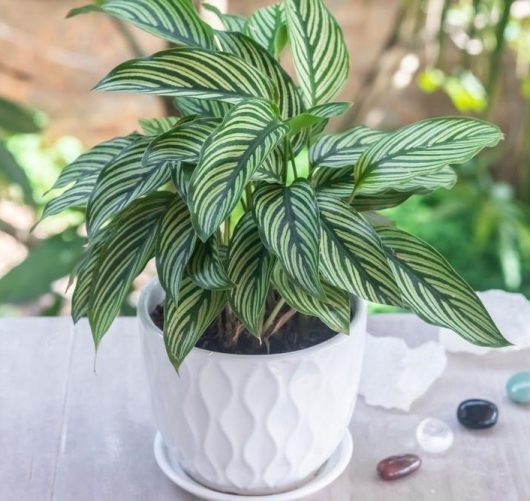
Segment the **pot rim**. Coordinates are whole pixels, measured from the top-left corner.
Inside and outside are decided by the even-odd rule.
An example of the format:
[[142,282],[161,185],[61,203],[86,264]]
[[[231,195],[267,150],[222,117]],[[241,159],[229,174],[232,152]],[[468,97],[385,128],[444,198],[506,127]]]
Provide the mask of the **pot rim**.
[[[330,339],[307,348],[288,352],[271,354],[236,354],[219,352],[202,348],[195,347],[190,351],[196,356],[222,358],[233,358],[239,360],[263,360],[272,361],[276,359],[293,358],[302,358],[316,351],[328,350],[348,341],[350,335],[357,330],[357,325],[361,323],[366,315],[367,306],[365,301],[355,296],[353,299],[355,305],[354,316],[350,324],[350,334],[337,333]],[[137,311],[137,315],[142,325],[149,331],[161,337],[163,336],[163,332],[154,323],[151,318],[148,306],[149,300],[156,289],[162,289],[157,278],[153,278],[142,290],[139,299]]]

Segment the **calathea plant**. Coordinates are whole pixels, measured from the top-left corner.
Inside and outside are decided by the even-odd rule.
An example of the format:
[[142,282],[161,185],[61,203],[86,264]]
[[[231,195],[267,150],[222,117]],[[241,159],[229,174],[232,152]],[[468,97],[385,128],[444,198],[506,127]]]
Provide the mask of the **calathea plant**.
[[[99,144],[65,168],[53,188],[65,189],[45,207],[44,217],[71,207],[86,207],[88,241],[84,256],[76,271],[77,280],[73,300],[73,321],[88,316],[96,347],[110,326],[137,275],[154,256],[161,285],[166,292],[164,334],[169,357],[176,368],[216,318],[219,333],[230,344],[243,334],[265,340],[280,329],[296,313],[317,317],[334,331],[348,333],[352,294],[373,302],[407,307],[429,322],[448,327],[475,344],[494,346],[507,344],[472,289],[437,251],[421,240],[390,225],[378,225],[373,211],[394,206],[415,195],[453,186],[456,176],[451,166],[468,161],[485,147],[495,146],[503,136],[496,126],[474,119],[453,117],[425,120],[388,133],[358,126],[339,134],[322,134],[328,119],[345,111],[349,104],[331,101],[347,79],[349,62],[341,30],[321,0],[287,0],[259,10],[247,19],[217,13],[227,30],[214,30],[199,17],[190,0],[100,0],[95,4],[73,10],[72,15],[93,11],[108,13],[177,45],[173,48],[119,65],[96,86],[97,90],[136,92],[174,97],[176,116],[142,121],[143,133],[134,132]],[[297,84],[277,61],[288,42],[296,70]]]

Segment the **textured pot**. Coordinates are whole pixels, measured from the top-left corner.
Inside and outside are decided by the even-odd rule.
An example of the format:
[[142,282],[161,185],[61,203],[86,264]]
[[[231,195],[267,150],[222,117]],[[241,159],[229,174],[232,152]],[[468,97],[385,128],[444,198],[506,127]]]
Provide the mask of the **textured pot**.
[[345,434],[354,409],[360,376],[366,324],[366,307],[364,302],[358,301],[349,336],[338,334],[324,343],[294,352],[270,355],[230,355],[194,348],[183,363],[178,376],[166,354],[161,331],[151,321],[149,313],[163,298],[163,291],[155,280],[142,292],[138,312],[142,345],[151,394],[152,408],[156,424],[175,459],[187,474],[205,486],[219,491],[250,495],[264,495],[293,489],[307,481],[330,457]]

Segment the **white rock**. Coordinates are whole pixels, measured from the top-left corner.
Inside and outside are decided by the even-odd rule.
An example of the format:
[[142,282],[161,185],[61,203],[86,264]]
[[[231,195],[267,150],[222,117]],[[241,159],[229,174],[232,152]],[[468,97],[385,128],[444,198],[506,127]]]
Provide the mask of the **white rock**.
[[378,337],[367,334],[365,354],[359,392],[364,398],[367,404],[382,407],[388,409],[392,408],[407,411],[415,400],[424,394],[432,384],[443,372],[446,366],[446,358],[444,348],[438,343],[431,341],[414,348],[409,348],[403,339],[395,337]]
[[502,348],[489,348],[477,346],[465,340],[449,329],[439,328],[439,342],[450,352],[461,352],[481,355],[493,351],[511,351],[530,348],[530,302],[521,294],[508,292],[500,290],[489,290],[484,292],[479,292],[478,295],[502,334],[513,346]]

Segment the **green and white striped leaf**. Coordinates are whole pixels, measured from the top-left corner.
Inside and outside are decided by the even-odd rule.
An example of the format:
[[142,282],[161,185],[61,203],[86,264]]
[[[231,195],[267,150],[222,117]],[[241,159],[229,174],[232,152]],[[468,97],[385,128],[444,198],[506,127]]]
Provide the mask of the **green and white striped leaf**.
[[347,166],[352,167],[357,161],[362,153],[367,150],[369,146],[383,137],[385,133],[362,126],[358,126],[341,133],[322,136],[310,149],[309,155],[311,164],[315,167],[341,168]]
[[156,243],[156,267],[160,282],[167,295],[174,301],[178,301],[182,277],[187,265],[193,254],[197,238],[191,223],[191,217],[185,203],[177,196],[173,195],[169,205],[160,223]]
[[[451,189],[457,181],[457,175],[451,167],[446,166],[436,173],[413,178],[390,189],[378,185],[362,186],[354,199],[353,204],[359,210],[371,210],[387,208],[398,204],[414,194],[427,194],[439,188]],[[352,167],[335,168],[321,167],[313,171],[312,182],[319,194],[341,198],[347,198],[351,195],[354,185],[354,175]],[[359,209],[366,204],[370,209]]]
[[246,20],[243,16],[224,13],[218,8],[214,5],[206,3],[202,3],[202,7],[206,10],[213,13],[221,22],[225,30],[235,32],[242,32],[245,26]]
[[118,313],[122,304],[128,293],[134,279],[143,269],[148,261],[153,255],[159,222],[167,207],[174,195],[167,192],[158,192],[135,202],[114,221],[104,248],[100,257],[97,269],[97,273],[91,286],[88,316],[96,348]]
[[203,149],[200,161],[191,178],[188,196],[188,201],[192,214],[194,226],[201,239],[205,241],[216,231],[222,221],[226,219],[237,204],[248,182],[267,156],[286,133],[287,127],[281,123],[272,105],[261,101],[254,100],[239,104],[228,114],[222,124],[208,139]]
[[172,128],[179,121],[179,117],[169,116],[165,117],[161,117],[149,119],[140,119],[139,123],[143,130],[146,135],[158,136],[166,132]]
[[298,180],[287,187],[277,184],[262,184],[254,193],[253,200],[254,212],[262,240],[267,247],[279,260],[283,268],[296,283],[311,295],[322,298],[324,294],[318,277],[319,263],[320,228],[319,213],[314,190],[306,180]]
[[265,181],[271,183],[281,183],[283,179],[283,174],[285,166],[284,154],[282,142],[266,157],[266,158],[251,178],[252,181]]
[[274,102],[275,96],[274,86],[269,78],[261,73],[254,67],[234,55],[223,52],[215,52],[199,49],[180,47],[159,52],[151,56],[128,61],[115,68],[96,86],[96,90],[107,91],[136,92],[148,94],[165,95],[217,100],[235,103],[248,98],[259,98]]
[[502,139],[502,134],[496,126],[477,119],[461,117],[449,117],[425,120],[404,127],[390,134],[385,135],[362,154],[354,168],[357,190],[362,186],[364,190],[393,188],[419,176],[433,174],[446,166],[467,162],[485,147],[494,146]]
[[169,358],[176,370],[178,370],[183,360],[195,345],[204,332],[220,313],[226,303],[226,291],[200,289],[189,277],[184,277],[181,286],[181,300],[177,303],[166,297],[165,307],[164,338],[166,348]]
[[91,12],[103,12],[136,26],[143,30],[174,43],[213,49],[213,29],[202,20],[195,9],[191,0],[100,0],[96,0],[94,4],[79,8],[73,9],[69,12],[68,17]]
[[171,179],[178,193],[183,200],[187,203],[189,185],[191,177],[195,168],[195,164],[176,162],[169,162],[168,165],[171,172]]
[[221,32],[217,32],[217,38],[222,50],[230,53],[245,61],[259,71],[259,73],[267,76],[273,83],[275,94],[278,98],[277,102],[280,110],[280,114],[283,119],[287,119],[299,115],[303,110],[303,105],[298,90],[291,78],[282,67],[268,52],[255,42],[241,33]]
[[258,227],[251,212],[247,212],[240,220],[236,226],[231,240],[228,255],[228,276],[235,285],[229,292],[229,303],[234,312],[248,330],[256,336],[260,337],[262,329],[264,309],[275,259],[262,244],[259,234]]
[[258,9],[249,17],[244,28],[244,33],[258,43],[269,52],[273,56],[277,58],[287,41],[286,24],[284,9],[282,2]]
[[293,308],[303,314],[317,317],[334,331],[348,334],[351,315],[350,295],[346,292],[325,283],[322,284],[325,296],[324,300],[317,299],[313,296],[308,294],[295,283],[282,269],[279,265],[276,265],[273,272],[272,280],[274,287],[281,295],[284,300]]
[[221,119],[215,118],[201,118],[190,120],[187,117],[172,128],[155,138],[148,146],[145,151],[142,162],[145,165],[159,164],[165,161],[170,161],[197,162],[203,146],[207,139],[212,133],[221,123]]
[[132,203],[135,199],[154,191],[166,183],[171,179],[171,170],[165,162],[144,165],[142,161],[145,150],[151,141],[151,137],[143,137],[123,151],[111,162],[104,167],[99,176],[95,187],[90,196],[87,209],[87,230],[91,240],[105,222]]
[[90,298],[90,294],[93,282],[97,275],[97,270],[102,250],[106,241],[102,239],[97,242],[90,244],[83,255],[76,269],[76,282],[72,298],[72,319],[75,324],[83,317],[87,316]]
[[101,143],[79,157],[63,169],[59,177],[50,191],[67,187],[69,188],[46,204],[43,212],[42,219],[59,213],[71,207],[84,207],[87,203],[96,183],[98,177],[103,168],[119,155],[122,151],[140,138],[139,134],[133,134],[123,137],[117,137],[108,141]]
[[370,301],[383,304],[400,305],[401,301],[400,293],[387,262],[379,237],[370,224],[358,213],[354,211],[342,201],[328,197],[318,196],[318,202],[321,220],[320,271],[327,282],[350,293]]
[[386,249],[388,261],[405,302],[415,313],[428,322],[452,329],[465,339],[477,345],[501,347],[510,344],[503,337],[473,290],[438,252],[425,242],[403,231],[386,227],[377,229]]
[[340,27],[330,13],[321,0],[284,0],[289,35],[295,67],[305,104],[308,107],[328,102],[341,90],[349,72],[349,57]]
[[220,256],[219,245],[214,235],[205,242],[198,242],[195,250],[188,264],[187,271],[187,275],[200,287],[206,289],[216,289],[225,290],[230,289],[233,285],[228,276]]
[[233,106],[232,104],[221,101],[211,100],[206,100],[186,97],[178,98],[174,98],[174,104],[177,109],[183,116],[196,115],[203,117],[210,117],[223,118]]

